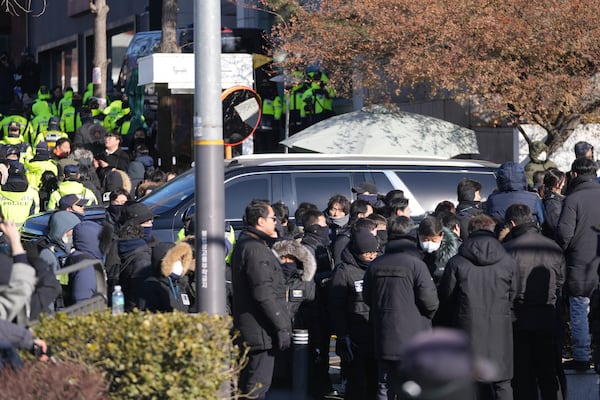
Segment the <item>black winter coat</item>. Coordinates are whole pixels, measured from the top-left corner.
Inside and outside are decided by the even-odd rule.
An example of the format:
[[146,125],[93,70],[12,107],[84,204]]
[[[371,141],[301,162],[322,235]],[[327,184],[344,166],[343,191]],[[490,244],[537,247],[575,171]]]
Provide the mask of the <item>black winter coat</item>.
[[556,242],[564,249],[567,266],[566,288],[569,295],[589,297],[598,283],[598,269],[599,259],[597,254],[598,238],[595,227],[600,225],[600,208],[598,204],[600,197],[600,185],[594,175],[576,176],[569,185],[569,191],[563,202],[563,209],[558,222]]
[[431,329],[431,320],[439,304],[436,287],[425,263],[414,255],[400,251],[390,253],[389,249],[401,249],[401,246],[394,246],[392,240],[387,252],[373,261],[364,276],[363,295],[366,304],[370,305],[370,320],[373,327],[375,358],[383,360],[400,360],[403,349],[407,342],[418,333],[425,330]]
[[233,310],[234,327],[240,331],[242,340],[248,344],[252,350],[267,350],[276,346],[277,331],[291,331],[291,318],[287,310],[285,301],[286,287],[282,270],[279,261],[268,245],[274,240],[253,227],[249,227],[246,231],[242,232],[234,248],[231,259],[233,295]]
[[475,356],[483,357],[495,363],[498,369],[497,381],[513,378],[513,352],[512,305],[516,293],[517,279],[517,263],[505,250],[502,245],[494,236],[492,232],[484,231],[477,231],[472,233],[459,249],[459,253],[448,262],[438,289],[440,303],[452,302],[455,306],[452,316],[454,326],[467,332],[471,338]]
[[367,266],[361,266],[348,247],[341,253],[342,262],[336,266],[332,276],[328,306],[332,329],[338,338],[348,335],[352,341],[357,347],[359,352],[364,355],[372,355],[373,347],[373,336],[372,329],[369,319],[369,307],[365,302],[363,296],[363,281]]
[[564,196],[550,191],[546,191],[543,200],[544,209],[545,217],[544,223],[542,229],[542,233],[546,236],[552,239],[556,240],[556,235],[557,227],[563,204]]
[[505,249],[517,261],[518,271],[517,294],[514,302],[515,328],[522,330],[537,330],[552,331],[556,325],[556,319],[555,304],[565,279],[565,261],[562,250],[554,241],[542,235],[534,223],[518,225],[511,230],[510,240],[504,244]]
[[471,218],[478,215],[485,213],[485,203],[478,201],[460,201],[456,207],[456,215],[459,220],[461,232],[460,236],[463,241],[468,238],[468,226]]

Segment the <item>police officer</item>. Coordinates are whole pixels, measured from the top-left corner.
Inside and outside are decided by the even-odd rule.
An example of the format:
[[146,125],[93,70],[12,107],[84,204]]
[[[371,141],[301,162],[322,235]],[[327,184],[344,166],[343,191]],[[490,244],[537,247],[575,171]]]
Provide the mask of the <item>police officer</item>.
[[[2,185],[0,191],[0,207],[6,219],[13,222],[20,227],[29,216],[39,212],[39,196],[37,190],[30,186],[25,175],[25,169],[17,159],[3,161],[8,165],[8,177],[5,184]],[[10,147],[8,156],[15,156],[16,149]]]
[[97,205],[98,201],[93,191],[87,188],[81,183],[79,182],[80,176],[78,165],[69,164],[64,167],[64,180],[58,184],[58,189],[51,193],[48,203],[47,210],[56,209],[60,198],[68,194],[77,194],[80,198],[87,199],[90,205]]

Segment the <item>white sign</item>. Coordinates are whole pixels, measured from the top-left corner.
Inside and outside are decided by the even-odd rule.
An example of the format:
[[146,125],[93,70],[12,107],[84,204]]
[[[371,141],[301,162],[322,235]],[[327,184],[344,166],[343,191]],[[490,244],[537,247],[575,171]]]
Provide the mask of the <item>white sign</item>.
[[[142,85],[158,83],[164,83],[168,84],[169,89],[175,90],[186,89],[194,89],[195,56],[191,53],[156,53],[149,56],[143,57],[138,59],[139,72],[138,85]],[[254,87],[252,54],[221,54],[221,85],[223,90],[238,85]]]

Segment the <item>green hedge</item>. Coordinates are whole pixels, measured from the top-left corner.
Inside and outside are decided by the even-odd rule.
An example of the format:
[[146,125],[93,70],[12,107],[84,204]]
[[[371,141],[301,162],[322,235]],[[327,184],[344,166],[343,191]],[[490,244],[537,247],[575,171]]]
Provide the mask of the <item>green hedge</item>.
[[58,359],[90,365],[104,372],[109,385],[110,399],[219,399],[219,389],[227,386],[239,370],[236,363],[239,353],[231,338],[231,320],[227,317],[219,317],[202,314],[197,315],[178,313],[151,314],[137,311],[113,316],[109,310],[81,316],[67,317],[64,313],[51,317],[42,317],[39,323],[34,326],[35,334],[52,346],[54,356]]

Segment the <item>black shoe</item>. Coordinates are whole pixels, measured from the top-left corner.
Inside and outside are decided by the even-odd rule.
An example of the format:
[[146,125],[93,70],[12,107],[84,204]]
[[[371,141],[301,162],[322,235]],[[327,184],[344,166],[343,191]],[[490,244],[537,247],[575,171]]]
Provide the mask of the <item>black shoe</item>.
[[562,363],[563,369],[568,370],[582,371],[586,371],[590,369],[590,364],[588,361],[570,360]]

